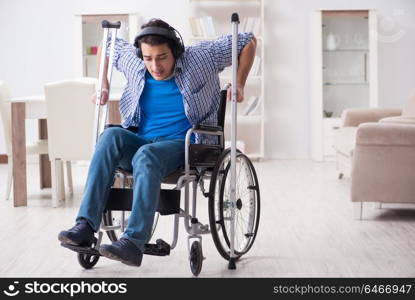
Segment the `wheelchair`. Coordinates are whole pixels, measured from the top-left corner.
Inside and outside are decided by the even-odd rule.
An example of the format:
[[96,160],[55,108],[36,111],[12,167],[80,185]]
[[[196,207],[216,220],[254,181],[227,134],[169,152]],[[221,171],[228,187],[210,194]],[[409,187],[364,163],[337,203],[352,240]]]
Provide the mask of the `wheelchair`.
[[[159,216],[174,215],[173,240],[170,244],[161,239],[157,239],[155,243],[146,243],[144,254],[162,256],[166,256],[177,246],[180,217],[184,219],[184,226],[187,233],[188,255],[191,272],[195,277],[200,274],[204,258],[202,247],[202,235],[211,234],[215,246],[220,255],[228,262],[228,269],[236,269],[236,261],[248,252],[253,245],[258,231],[260,216],[260,192],[258,178],[254,167],[250,159],[242,151],[236,150],[235,165],[236,178],[233,202],[231,198],[232,177],[231,172],[231,148],[224,149],[224,128],[227,97],[227,90],[231,84],[227,84],[220,92],[221,98],[218,114],[218,126],[196,125],[187,131],[185,142],[185,157],[184,168],[176,171],[162,180],[163,187],[167,185],[173,188],[161,188],[151,236],[154,234]],[[131,173],[118,169],[115,173],[113,186],[110,191],[102,218],[101,228],[91,247],[86,248],[64,244],[61,245],[78,253],[78,262],[83,268],[88,269],[94,267],[100,258],[99,249],[105,231],[112,243],[120,238],[128,222],[128,217],[132,207],[133,192],[132,188],[133,178]],[[198,187],[204,197],[208,198],[208,224],[203,224],[197,217],[197,201]],[[218,143],[213,145],[197,144],[190,144],[192,133],[216,136]],[[118,125],[108,125],[105,127],[120,126]],[[180,196],[184,189],[184,197]],[[184,208],[180,207],[183,201]]]

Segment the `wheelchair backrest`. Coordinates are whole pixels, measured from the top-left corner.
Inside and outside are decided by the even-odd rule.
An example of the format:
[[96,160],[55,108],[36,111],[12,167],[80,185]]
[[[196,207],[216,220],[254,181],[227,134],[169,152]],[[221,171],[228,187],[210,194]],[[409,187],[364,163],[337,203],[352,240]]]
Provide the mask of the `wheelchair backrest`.
[[[226,90],[221,90],[221,96],[219,108],[218,113],[218,119],[217,126],[223,127],[222,128],[224,132],[225,121],[226,107],[227,90],[225,89]],[[218,139],[218,144],[220,144],[219,140]]]

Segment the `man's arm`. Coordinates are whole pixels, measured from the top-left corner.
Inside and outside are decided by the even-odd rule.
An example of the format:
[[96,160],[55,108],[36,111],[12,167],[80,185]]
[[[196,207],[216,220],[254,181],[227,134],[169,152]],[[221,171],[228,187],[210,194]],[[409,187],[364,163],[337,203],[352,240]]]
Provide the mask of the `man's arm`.
[[[136,57],[135,51],[135,47],[126,41],[122,39],[117,37],[115,40],[114,50],[113,65],[118,71],[125,73],[125,68],[126,62],[130,60],[131,56]],[[98,73],[100,67],[101,59],[101,55],[106,55],[103,75],[103,79],[102,94],[100,103],[103,105],[108,101],[108,96],[109,84],[107,78],[107,73],[109,62],[108,56],[109,54],[108,52],[105,54],[102,53],[102,46],[99,46],[97,53],[97,61]],[[107,40],[107,52],[109,49],[109,44],[111,39],[110,35]],[[92,99],[95,104],[96,99],[96,95],[94,95]]]
[[[105,105],[108,100],[109,96],[109,83],[107,78],[107,74],[108,66],[109,62],[108,57],[105,57],[104,64],[103,74],[102,91],[100,105]],[[98,46],[97,57],[97,66],[98,74],[100,70],[101,56],[102,48]],[[95,93],[92,98],[93,103],[97,103],[96,102],[97,95]]]
[[[253,36],[251,41],[242,49],[239,57],[237,75],[237,101],[241,103],[244,99],[244,89],[247,78],[255,57],[256,47],[257,42],[255,37]],[[231,101],[231,88],[229,88],[227,92],[227,99]]]
[[[109,88],[109,84],[107,78],[107,74],[109,61],[108,57],[105,57],[104,63],[103,80],[103,88],[107,89]],[[98,47],[97,54],[97,68],[99,73],[99,71],[101,60],[101,56],[102,48],[100,47]]]
[[237,74],[237,101],[240,102],[244,100],[244,96],[243,92],[248,75],[253,63],[255,57],[256,47],[257,42],[255,37],[253,36],[251,41],[243,48],[240,54],[239,58]]

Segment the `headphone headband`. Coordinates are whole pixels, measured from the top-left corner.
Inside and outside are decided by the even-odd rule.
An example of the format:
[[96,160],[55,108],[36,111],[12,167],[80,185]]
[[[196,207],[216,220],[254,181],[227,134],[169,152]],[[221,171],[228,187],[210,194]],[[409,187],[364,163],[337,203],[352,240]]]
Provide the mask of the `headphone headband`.
[[[166,28],[154,26],[150,26],[144,28],[135,38],[134,46],[137,48],[137,53],[138,57],[142,59],[142,55],[141,50],[139,44],[140,39],[146,36],[153,35],[160,36],[170,40],[174,42],[173,54],[176,59],[181,56],[184,51],[184,47],[182,39],[180,33],[172,27],[168,29]],[[176,32],[178,35],[177,37]]]
[[136,39],[140,39],[145,36],[152,35],[156,35],[164,37],[172,40],[175,41],[177,40],[177,35],[176,37],[174,29],[166,29],[166,28],[151,26],[153,27],[147,27],[142,30],[136,37]]

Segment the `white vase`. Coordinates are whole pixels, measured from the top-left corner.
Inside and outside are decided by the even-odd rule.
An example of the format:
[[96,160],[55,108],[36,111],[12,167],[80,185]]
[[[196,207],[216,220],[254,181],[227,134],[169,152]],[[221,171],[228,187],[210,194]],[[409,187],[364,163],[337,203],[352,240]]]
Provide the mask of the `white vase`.
[[332,33],[329,33],[327,36],[326,44],[327,50],[328,50],[332,51],[337,49],[340,43],[340,40],[338,36]]

